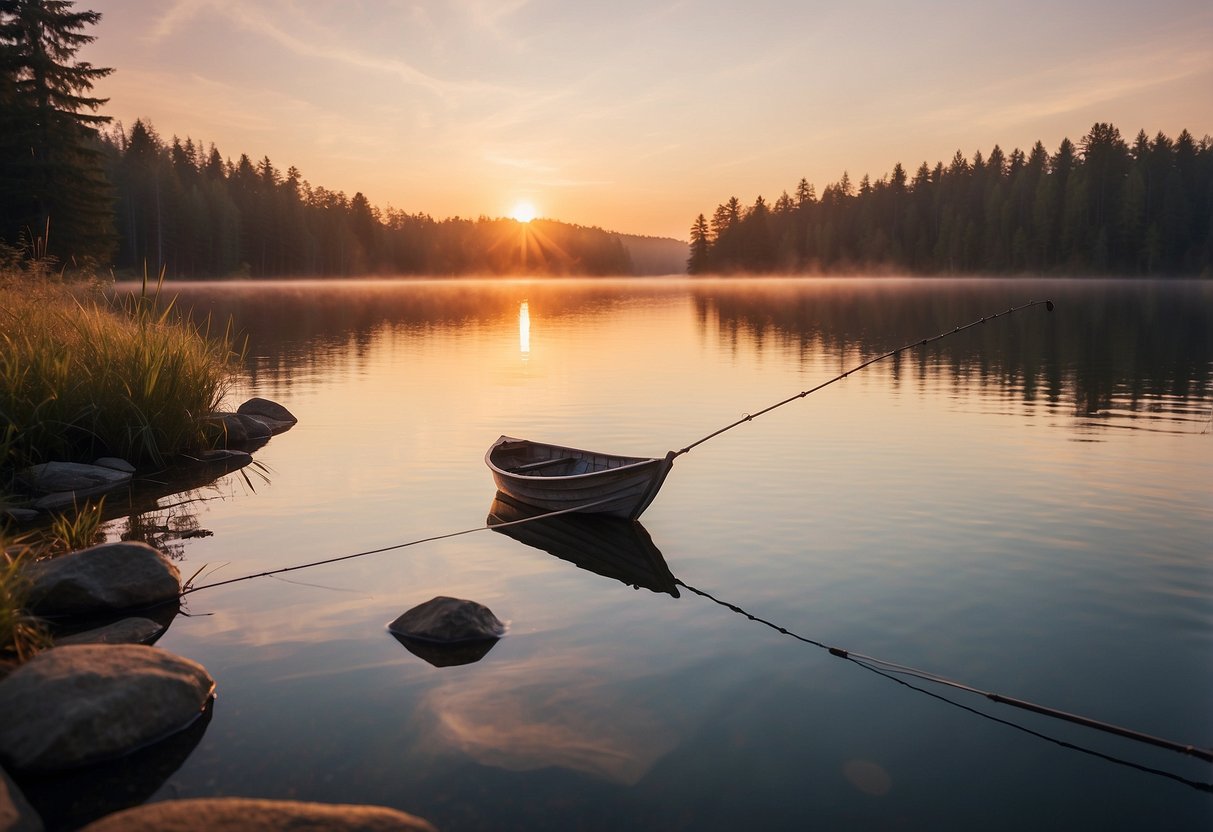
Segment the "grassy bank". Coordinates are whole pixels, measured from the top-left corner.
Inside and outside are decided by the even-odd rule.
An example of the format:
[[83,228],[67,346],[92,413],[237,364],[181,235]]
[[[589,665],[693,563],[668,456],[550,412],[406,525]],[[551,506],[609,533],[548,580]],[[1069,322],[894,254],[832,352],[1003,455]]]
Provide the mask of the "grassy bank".
[[[16,473],[27,465],[54,460],[88,462],[100,456],[119,456],[137,465],[162,464],[175,455],[208,446],[216,437],[213,426],[208,432],[206,417],[218,409],[234,377],[239,357],[228,332],[216,336],[171,314],[171,304],[160,305],[158,290],[120,306],[106,300],[96,287],[59,282],[52,275],[13,268],[0,271],[0,502],[14,487]],[[89,503],[75,518],[59,517],[45,543],[36,547],[0,533],[0,665],[22,660],[48,644],[45,629],[23,610],[25,588],[19,564],[61,550],[94,542],[101,512]]]
[[205,416],[218,409],[233,377],[237,358],[229,332],[217,335],[176,319],[157,303],[158,292],[120,307],[106,302],[99,292],[15,271],[0,273],[0,427],[0,465],[8,474],[26,465],[53,460],[90,461],[100,455],[116,455],[136,464],[161,464],[171,456],[206,444]]

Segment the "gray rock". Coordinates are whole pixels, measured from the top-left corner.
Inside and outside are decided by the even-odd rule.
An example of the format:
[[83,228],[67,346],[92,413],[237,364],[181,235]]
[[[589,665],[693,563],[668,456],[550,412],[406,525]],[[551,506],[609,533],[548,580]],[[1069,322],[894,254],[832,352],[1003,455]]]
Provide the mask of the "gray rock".
[[79,493],[72,491],[50,493],[36,500],[33,504],[36,510],[40,512],[62,512],[80,505],[82,497],[91,492]]
[[130,481],[131,477],[130,473],[96,465],[62,462],[49,462],[27,468],[20,475],[21,479],[35,490],[44,493],[61,492],[96,493],[123,485]]
[[298,420],[287,408],[271,400],[255,397],[246,401],[237,408],[238,413],[264,418],[276,422],[295,424]]
[[438,596],[405,612],[388,625],[389,632],[402,637],[442,643],[454,643],[501,638],[505,631],[505,625],[486,607],[474,601]]
[[292,421],[279,421],[262,416],[242,414],[261,423],[273,434],[281,433],[287,430],[296,423]]
[[167,628],[164,624],[142,617],[129,617],[103,626],[55,639],[56,646],[63,646],[75,644],[152,644]]
[[254,440],[268,438],[271,434],[269,427],[251,416],[241,414],[221,412],[210,414],[209,421],[213,424],[223,433],[224,445],[228,447],[247,443]]
[[343,804],[331,804],[240,798],[202,798],[151,803],[113,814],[83,827],[82,832],[191,832],[204,829],[210,832],[278,832],[282,830],[330,830],[334,832],[435,832],[435,828],[424,819],[386,807]]
[[220,465],[231,470],[235,470],[252,462],[252,455],[246,451],[220,448],[201,451],[193,457],[197,462],[207,465]]
[[125,460],[114,457],[103,457],[93,461],[93,465],[131,474],[135,473],[135,467]]
[[29,521],[37,517],[39,513],[37,510],[33,509],[9,506],[0,507],[0,515],[6,515],[18,523]]
[[0,832],[42,832],[44,826],[40,818],[28,803],[18,788],[1,768],[0,770]]
[[106,612],[153,605],[176,598],[181,590],[179,571],[162,553],[142,542],[117,542],[103,544],[58,557],[29,563],[22,572],[30,582],[27,606],[31,612],[44,615],[80,615]]
[[0,682],[0,712],[6,716],[0,723],[0,763],[21,771],[54,771],[122,756],[184,729],[197,719],[214,692],[214,681],[201,665],[156,648],[140,645],[79,645],[54,648],[36,655]]

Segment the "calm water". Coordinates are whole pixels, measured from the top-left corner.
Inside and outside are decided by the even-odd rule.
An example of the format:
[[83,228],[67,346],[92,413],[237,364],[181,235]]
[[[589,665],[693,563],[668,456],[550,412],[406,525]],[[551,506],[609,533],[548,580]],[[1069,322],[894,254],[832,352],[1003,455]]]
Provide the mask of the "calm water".
[[[110,524],[112,538],[134,525],[171,546],[184,572],[218,580],[483,525],[495,493],[482,454],[501,433],[637,455],[660,455],[886,350],[1033,298],[1053,296],[1057,312],[1035,308],[881,364],[713,440],[681,459],[642,522],[678,580],[814,640],[938,673],[969,684],[1184,742],[1213,747],[1213,285],[1124,282],[927,281],[697,282],[672,281],[215,284],[179,287],[181,304],[235,323],[250,335],[246,371],[232,404],[256,394],[285,403],[301,421],[255,454],[266,475],[231,476],[193,494],[194,501]],[[630,587],[493,532],[483,532],[197,593],[159,644],[207,666],[219,685],[211,719],[141,787],[155,799],[226,794],[391,805],[428,817],[442,829],[1004,828],[1204,829],[1213,824],[1213,765],[907,678],[920,691],[781,634],[684,589],[678,597]],[[509,634],[476,664],[438,668],[409,653],[384,630],[387,621],[437,594],[477,599],[510,624]]]

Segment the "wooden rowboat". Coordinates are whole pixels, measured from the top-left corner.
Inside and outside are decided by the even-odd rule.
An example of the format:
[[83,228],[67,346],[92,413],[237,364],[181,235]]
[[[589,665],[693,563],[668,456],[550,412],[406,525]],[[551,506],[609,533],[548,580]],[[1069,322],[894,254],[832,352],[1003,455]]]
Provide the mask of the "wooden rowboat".
[[663,458],[644,458],[615,455],[501,436],[488,450],[485,460],[500,491],[520,502],[550,511],[570,510],[636,519],[654,499],[671,468],[674,456],[672,452]]
[[543,516],[544,510],[520,503],[499,491],[490,507],[487,523],[493,530],[533,548],[541,550],[590,572],[619,581],[633,588],[642,588],[679,597],[677,583],[660,551],[639,521],[585,513],[574,513],[550,517]]

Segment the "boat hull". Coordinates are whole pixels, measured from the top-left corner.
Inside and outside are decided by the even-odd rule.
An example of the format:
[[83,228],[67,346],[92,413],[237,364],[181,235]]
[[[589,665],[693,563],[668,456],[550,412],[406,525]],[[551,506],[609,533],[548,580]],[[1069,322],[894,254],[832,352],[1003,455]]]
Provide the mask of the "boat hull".
[[672,466],[673,454],[660,458],[626,457],[502,436],[486,452],[486,462],[500,491],[523,503],[550,511],[573,511],[636,519],[652,503]]

